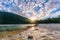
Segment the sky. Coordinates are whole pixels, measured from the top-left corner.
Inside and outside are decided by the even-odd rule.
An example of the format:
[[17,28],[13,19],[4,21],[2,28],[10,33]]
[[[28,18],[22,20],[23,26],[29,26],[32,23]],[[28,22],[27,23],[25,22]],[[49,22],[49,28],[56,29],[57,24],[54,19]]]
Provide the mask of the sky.
[[34,18],[40,20],[44,20],[44,19],[56,17],[60,15],[60,0],[0,0],[0,11],[7,12],[11,12],[18,15],[31,19]]

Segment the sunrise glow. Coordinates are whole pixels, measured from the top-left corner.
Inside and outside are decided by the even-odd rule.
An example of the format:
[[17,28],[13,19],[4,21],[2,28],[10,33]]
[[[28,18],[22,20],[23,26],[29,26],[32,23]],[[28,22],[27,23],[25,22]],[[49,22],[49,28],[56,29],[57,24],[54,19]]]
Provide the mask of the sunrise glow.
[[31,22],[34,22],[38,19],[36,17],[32,17],[30,18]]

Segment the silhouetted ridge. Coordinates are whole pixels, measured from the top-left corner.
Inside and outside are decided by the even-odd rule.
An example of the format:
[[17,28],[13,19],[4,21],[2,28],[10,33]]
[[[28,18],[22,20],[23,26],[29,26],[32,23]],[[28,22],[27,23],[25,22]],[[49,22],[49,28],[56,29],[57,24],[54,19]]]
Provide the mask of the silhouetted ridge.
[[1,12],[0,10],[0,24],[22,24],[29,23],[29,19],[26,18],[19,15],[7,12]]
[[60,16],[59,16],[55,18],[48,18],[44,20],[37,21],[37,23],[60,23]]

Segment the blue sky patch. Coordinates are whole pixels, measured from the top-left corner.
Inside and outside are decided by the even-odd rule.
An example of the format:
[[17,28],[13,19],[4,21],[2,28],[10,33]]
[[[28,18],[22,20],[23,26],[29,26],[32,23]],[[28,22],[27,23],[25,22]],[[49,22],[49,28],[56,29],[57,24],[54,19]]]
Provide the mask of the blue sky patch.
[[38,12],[39,11],[41,7],[37,6],[35,8],[34,6],[34,11]]
[[51,11],[51,13],[55,13],[59,11],[60,11],[60,7],[59,7],[57,8],[56,9],[56,10]]

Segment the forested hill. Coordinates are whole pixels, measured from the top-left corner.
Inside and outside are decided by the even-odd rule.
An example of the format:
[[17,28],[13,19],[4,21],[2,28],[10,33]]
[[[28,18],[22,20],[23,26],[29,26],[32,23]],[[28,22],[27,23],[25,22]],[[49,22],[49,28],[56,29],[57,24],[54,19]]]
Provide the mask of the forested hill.
[[60,16],[59,16],[55,18],[46,18],[48,19],[38,21],[37,23],[60,23]]
[[0,10],[0,24],[22,24],[29,23],[29,19],[26,18],[19,15],[7,12],[1,12]]

